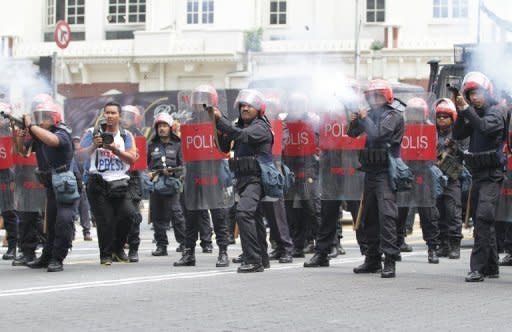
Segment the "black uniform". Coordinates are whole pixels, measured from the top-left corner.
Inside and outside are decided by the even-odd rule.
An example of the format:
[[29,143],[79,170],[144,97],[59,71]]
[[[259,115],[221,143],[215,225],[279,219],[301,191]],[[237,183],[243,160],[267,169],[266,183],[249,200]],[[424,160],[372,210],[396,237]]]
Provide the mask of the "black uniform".
[[[283,161],[295,175],[295,182],[289,190],[285,202],[287,219],[294,246],[294,257],[304,257],[304,250],[305,244],[313,244],[320,226],[321,214],[321,203],[319,185],[319,160],[317,155],[300,157],[288,156],[284,153]],[[318,145],[318,129],[314,127],[315,120],[310,117],[307,113],[288,115],[285,122],[291,123],[297,121],[303,121],[313,126],[315,134],[315,144]]]
[[[450,251],[454,251],[451,258],[457,258],[458,251],[457,248],[460,248],[460,242],[463,237],[462,234],[462,195],[461,180],[448,176],[448,183],[440,197],[438,197],[436,206],[439,212],[439,224],[441,247],[439,251],[440,256],[444,257],[450,255]],[[452,140],[452,127],[445,131],[438,130],[438,136],[437,151],[438,155],[442,153],[446,150],[446,144]],[[467,146],[467,140],[454,142],[458,151],[454,151],[449,155],[453,155],[454,161],[462,165],[463,161],[463,151]]]
[[[151,221],[154,228],[154,235],[157,247],[166,249],[169,244],[166,231],[170,220],[172,224],[176,241],[180,244],[184,244],[185,238],[185,220],[183,210],[180,201],[180,193],[169,195],[163,195],[155,191],[151,193],[150,198]],[[180,139],[172,133],[170,143],[163,143],[157,135],[151,142],[148,149],[148,169],[152,171],[162,170],[165,162],[165,168],[182,166],[181,145]],[[182,175],[178,172],[174,176]],[[161,174],[157,176],[165,176]]]
[[58,137],[59,143],[58,147],[51,147],[36,139],[33,141],[33,148],[36,154],[39,172],[46,188],[46,197],[47,201],[46,210],[46,218],[48,235],[47,240],[40,257],[35,263],[28,266],[37,268],[48,266],[48,271],[57,271],[62,270],[62,262],[66,257],[71,246],[74,233],[73,224],[73,218],[79,201],[77,200],[70,204],[61,203],[57,201],[54,190],[52,186],[51,176],[52,172],[58,172],[72,170],[73,150],[73,146],[69,129],[62,127],[51,127],[50,131]]
[[470,138],[469,147],[469,153],[464,156],[466,164],[472,175],[471,204],[471,211],[475,229],[475,242],[471,255],[470,268],[472,273],[468,276],[467,281],[480,281],[484,275],[495,275],[499,274],[498,257],[495,229],[495,213],[500,187],[503,181],[505,158],[502,148],[505,135],[504,131],[505,125],[504,113],[499,106],[492,103],[480,110],[469,105],[465,111],[458,110],[458,117],[454,125],[453,132],[454,139]]
[[368,262],[376,266],[380,266],[381,254],[384,253],[388,262],[393,265],[399,253],[399,249],[397,245],[397,233],[396,224],[398,216],[398,209],[396,201],[396,193],[392,191],[389,180],[388,163],[380,160],[387,160],[388,154],[398,158],[400,151],[400,146],[405,129],[403,116],[398,109],[399,105],[396,101],[392,104],[386,104],[378,109],[371,109],[365,119],[358,119],[352,122],[347,133],[352,137],[357,137],[364,133],[368,134],[363,153],[370,157],[361,160],[362,169],[365,173],[364,188],[364,202],[362,220],[362,225],[367,243],[367,250],[365,254]]
[[[217,126],[220,131],[228,136],[221,136],[221,146],[224,151],[229,151],[231,142],[235,142],[234,148],[236,187],[236,191],[240,197],[236,209],[236,220],[240,230],[241,241],[245,266],[251,271],[256,270],[261,271],[263,266],[268,264],[266,232],[260,208],[260,204],[264,194],[261,182],[261,173],[256,157],[271,161],[273,139],[270,124],[265,120],[258,117],[251,122],[249,126],[244,127],[240,119],[234,127],[226,118],[217,119]],[[245,268],[242,266],[240,272]]]

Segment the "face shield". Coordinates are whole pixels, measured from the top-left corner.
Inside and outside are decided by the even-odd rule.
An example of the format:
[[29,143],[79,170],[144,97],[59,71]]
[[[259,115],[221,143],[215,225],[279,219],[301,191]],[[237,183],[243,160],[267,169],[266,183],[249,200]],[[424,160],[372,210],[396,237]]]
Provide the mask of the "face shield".
[[45,124],[56,125],[55,121],[55,117],[54,113],[56,112],[42,110],[38,110],[33,112],[33,119],[37,125]]
[[204,108],[204,106],[209,107],[215,106],[214,99],[214,97],[212,93],[200,91],[193,91],[192,95],[191,96],[190,102],[193,107],[197,109],[196,106],[201,106],[199,107]]

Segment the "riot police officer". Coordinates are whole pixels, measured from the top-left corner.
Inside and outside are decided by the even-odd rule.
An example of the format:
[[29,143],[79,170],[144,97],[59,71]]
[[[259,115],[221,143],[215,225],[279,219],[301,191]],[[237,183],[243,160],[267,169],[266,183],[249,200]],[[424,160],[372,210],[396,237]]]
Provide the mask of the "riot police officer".
[[166,234],[169,221],[171,221],[173,228],[176,241],[180,244],[183,244],[185,239],[185,219],[180,201],[181,183],[179,179],[183,172],[180,168],[182,166],[181,145],[180,139],[173,131],[173,121],[171,117],[168,113],[159,113],[154,120],[155,135],[151,140],[148,149],[148,160],[149,178],[154,184],[154,190],[150,195],[150,203],[151,219],[154,229],[154,235],[156,242],[157,249],[151,253],[154,256],[167,256],[168,239]]
[[470,271],[465,280],[469,282],[476,282],[483,281],[484,277],[495,278],[499,277],[499,260],[497,248],[495,229],[495,214],[500,188],[504,178],[505,157],[503,151],[503,143],[505,136],[505,121],[504,114],[494,97],[492,84],[486,76],[479,72],[469,72],[464,78],[462,86],[462,96],[456,96],[457,116],[453,130],[453,139],[459,139],[470,138],[468,152],[464,156],[464,160],[472,175],[471,201],[473,222],[475,226],[475,241],[470,260]]
[[462,215],[461,178],[463,171],[463,152],[467,147],[467,139],[461,141],[457,141],[452,138],[453,125],[457,118],[456,107],[450,99],[442,98],[434,103],[436,118],[436,122],[438,138],[437,150],[438,156],[438,166],[448,178],[448,182],[442,194],[437,200],[437,206],[439,213],[440,245],[438,252],[438,257],[447,257],[451,259],[456,259],[460,258],[460,244],[462,237]]
[[[381,277],[386,278],[395,277],[395,262],[399,252],[397,244],[396,223],[398,215],[398,209],[396,201],[396,194],[392,189],[389,176],[389,157],[399,157],[400,147],[404,132],[404,120],[400,109],[400,105],[393,97],[393,92],[388,82],[383,80],[371,80],[364,94],[371,109],[360,109],[358,113],[351,113],[351,123],[347,134],[352,137],[357,137],[366,132],[367,137],[365,148],[362,152],[360,159],[364,173],[365,171],[363,206],[363,226],[368,246],[365,255],[365,261],[361,266],[354,268],[354,273],[373,273],[381,271]],[[381,264],[381,256],[383,252],[385,256],[383,270]]]
[[239,118],[236,124],[232,125],[221,113],[217,108],[214,112],[218,130],[223,134],[220,138],[221,149],[226,152],[230,150],[232,141],[234,144],[234,164],[236,183],[236,191],[240,197],[236,209],[236,220],[239,227],[244,261],[237,271],[241,273],[264,272],[264,266],[269,264],[268,261],[266,237],[266,229],[264,225],[260,208],[260,204],[264,195],[261,176],[260,162],[266,161],[272,163],[272,151],[273,137],[270,124],[265,115],[265,106],[263,94],[255,90],[241,90],[235,102],[235,107],[239,112]]
[[40,179],[46,188],[46,196],[47,202],[46,215],[48,238],[40,257],[26,265],[32,268],[47,268],[47,272],[58,272],[63,270],[63,262],[71,245],[73,234],[73,218],[79,198],[79,181],[73,171],[72,165],[73,155],[73,148],[71,134],[71,130],[62,123],[62,117],[59,107],[53,102],[38,104],[33,110],[34,125],[28,113],[23,115],[24,126],[32,138],[34,151],[36,155]]

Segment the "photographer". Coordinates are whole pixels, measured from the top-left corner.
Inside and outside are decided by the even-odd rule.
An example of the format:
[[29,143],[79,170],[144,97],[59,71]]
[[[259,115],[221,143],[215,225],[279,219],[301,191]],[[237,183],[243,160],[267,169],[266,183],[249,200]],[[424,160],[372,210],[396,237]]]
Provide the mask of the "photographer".
[[127,263],[129,259],[124,251],[123,247],[127,237],[134,211],[133,206],[127,194],[129,177],[126,173],[136,158],[136,150],[133,137],[130,133],[120,127],[121,106],[115,102],[109,102],[104,106],[103,113],[104,122],[96,127],[88,129],[81,143],[81,152],[90,154],[90,166],[88,170],[89,175],[87,186],[87,192],[92,212],[96,221],[100,254],[100,264],[105,265],[111,265],[113,260]]

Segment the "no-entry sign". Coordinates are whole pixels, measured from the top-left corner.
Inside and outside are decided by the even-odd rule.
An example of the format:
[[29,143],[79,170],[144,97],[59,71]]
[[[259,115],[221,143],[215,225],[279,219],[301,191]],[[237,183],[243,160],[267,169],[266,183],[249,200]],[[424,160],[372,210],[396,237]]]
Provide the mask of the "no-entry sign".
[[61,20],[57,22],[54,33],[54,40],[59,48],[64,49],[68,46],[71,40],[71,32],[69,24],[65,21]]

